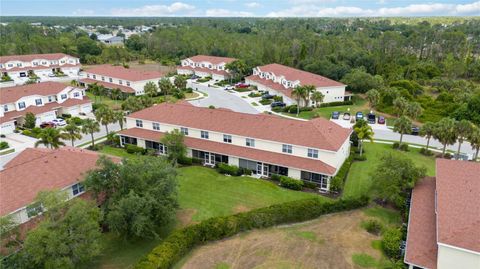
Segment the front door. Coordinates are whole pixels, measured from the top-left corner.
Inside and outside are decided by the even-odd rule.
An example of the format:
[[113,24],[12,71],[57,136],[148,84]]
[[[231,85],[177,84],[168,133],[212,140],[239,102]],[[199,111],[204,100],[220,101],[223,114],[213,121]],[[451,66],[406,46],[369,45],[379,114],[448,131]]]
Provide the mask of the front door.
[[205,152],[204,159],[204,163],[208,165],[215,165],[215,155],[213,153]]
[[261,176],[268,177],[269,172],[269,168],[268,165],[264,164],[260,162],[257,162],[257,175]]

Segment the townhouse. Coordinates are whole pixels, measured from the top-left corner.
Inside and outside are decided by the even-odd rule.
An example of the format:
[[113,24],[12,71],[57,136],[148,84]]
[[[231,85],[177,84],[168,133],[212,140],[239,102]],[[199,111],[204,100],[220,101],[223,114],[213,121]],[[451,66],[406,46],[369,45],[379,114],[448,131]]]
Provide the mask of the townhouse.
[[0,89],[0,118],[1,134],[8,134],[13,132],[17,126],[23,124],[25,115],[30,112],[36,115],[36,126],[44,122],[48,122],[63,114],[70,114],[74,116],[85,113],[90,113],[92,110],[92,103],[85,95],[84,89],[66,85],[58,82],[43,82],[41,83],[31,84]]
[[213,80],[219,81],[229,79],[231,75],[225,66],[228,63],[238,60],[234,58],[211,56],[201,55],[197,55],[181,60],[181,66],[177,66],[177,73],[185,75],[195,75],[199,77],[212,77]]
[[224,109],[212,109],[193,106],[187,103],[174,104],[162,103],[146,109],[133,113],[126,117],[126,129],[118,133],[120,137],[122,145],[132,144],[149,149],[153,149],[160,154],[167,154],[168,149],[160,142],[161,137],[166,133],[178,128],[185,136],[185,143],[188,149],[187,155],[201,160],[203,164],[212,166],[219,162],[225,163],[249,169],[259,177],[268,177],[272,174],[279,174],[294,178],[317,183],[322,191],[328,191],[331,177],[335,175],[350,153],[350,138],[351,129],[345,129],[327,120],[320,118],[309,121],[301,121],[263,114],[248,114],[235,112]]
[[[41,204],[35,204],[36,195],[41,191],[52,190],[61,190],[66,192],[69,199],[83,195],[85,191],[84,187],[81,182],[84,178],[89,170],[94,169],[97,161],[100,155],[95,152],[77,148],[69,147],[64,147],[57,149],[35,148],[27,148],[5,165],[4,169],[0,171],[0,216],[10,216],[17,224],[23,224],[28,222],[41,213],[44,209]],[[113,158],[114,161],[118,162],[119,158]]]
[[[292,95],[292,91],[298,86],[311,85],[315,86],[317,91],[321,92],[325,96],[322,103],[339,102],[349,100],[351,96],[351,94],[345,91],[346,85],[322,76],[301,70],[274,63],[253,68],[253,74],[245,78],[245,83],[256,86],[259,90],[268,91],[270,94],[282,96],[284,102],[288,105],[297,104],[296,97]],[[311,99],[308,105],[314,106],[317,104]],[[307,105],[304,100],[301,100],[301,105],[303,106]]]
[[83,78],[79,81],[81,85],[87,86],[94,83],[101,85],[108,89],[118,89],[125,94],[142,95],[144,94],[144,87],[146,83],[151,82],[157,84],[159,80],[163,78],[164,74],[158,71],[143,71],[132,68],[126,68],[122,66],[115,66],[107,64],[96,66],[85,71],[82,75]]
[[410,269],[416,268],[441,269],[451,268],[474,269],[480,268],[480,164],[473,162],[437,159],[436,164],[436,178],[426,178],[415,187],[412,194],[407,235],[406,251],[404,261],[408,264]]
[[61,73],[68,76],[77,76],[80,71],[81,66],[79,58],[62,53],[54,53],[50,54],[40,54],[22,55],[0,56],[0,71],[3,77],[9,76],[11,78],[20,78],[32,76],[44,77],[44,78]]

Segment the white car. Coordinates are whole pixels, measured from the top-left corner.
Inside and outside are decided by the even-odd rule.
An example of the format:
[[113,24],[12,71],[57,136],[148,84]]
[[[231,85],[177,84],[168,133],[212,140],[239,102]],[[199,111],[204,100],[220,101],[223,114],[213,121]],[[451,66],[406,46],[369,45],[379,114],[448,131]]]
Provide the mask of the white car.
[[50,73],[49,72],[48,77],[56,77],[56,75],[52,73]]
[[65,120],[63,119],[57,118],[53,120],[52,119],[52,123],[56,125],[54,126],[65,126],[67,124]]

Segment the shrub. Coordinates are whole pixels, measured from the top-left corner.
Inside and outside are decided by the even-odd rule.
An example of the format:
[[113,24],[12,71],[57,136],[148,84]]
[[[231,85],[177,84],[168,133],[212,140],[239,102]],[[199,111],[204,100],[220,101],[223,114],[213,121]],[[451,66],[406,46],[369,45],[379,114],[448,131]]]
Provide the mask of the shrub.
[[76,125],[78,126],[83,124],[83,120],[81,118],[77,117],[70,117],[72,118],[68,119],[68,122],[72,122]]
[[189,157],[185,156],[180,156],[182,157],[178,158],[177,162],[182,165],[192,165],[193,161],[193,159]]
[[284,112],[284,108],[280,107],[275,107],[271,109],[273,110],[271,111],[278,112]]
[[426,150],[428,149],[422,147],[420,150],[420,153],[427,156],[432,156],[433,154],[434,153],[430,150]]
[[452,157],[452,154],[447,152],[446,154],[445,152],[444,158],[447,159],[452,159],[453,155]]
[[277,174],[271,174],[271,178],[270,176],[271,180],[273,180],[279,182],[281,178],[281,176]]
[[37,137],[31,132],[33,131],[26,129],[28,130],[23,130],[21,133],[26,136],[29,136],[35,138]]
[[307,221],[318,217],[325,214],[354,209],[364,206],[369,202],[367,197],[346,200],[342,199],[335,201],[324,202],[315,198],[303,200],[299,200],[275,205],[229,216],[217,217],[211,218],[176,231],[171,234],[159,245],[155,248],[134,267],[137,269],[165,269],[170,268],[193,248],[204,243],[221,239],[234,235],[238,233],[254,229],[270,227],[276,225]]
[[403,142],[399,148],[400,150],[405,151],[409,151],[409,147],[408,144],[404,143]]
[[392,146],[394,150],[395,149],[398,149],[400,145],[399,144],[398,142],[394,142]]
[[339,170],[336,176],[331,180],[330,185],[330,190],[332,191],[339,192],[343,190],[344,182],[347,176],[352,163],[353,157],[351,154],[345,161]]
[[93,146],[89,146],[88,149],[94,151],[99,151],[103,149],[104,145],[102,144],[96,144]]
[[319,186],[316,183],[308,181],[303,181],[304,188],[305,187],[311,189],[315,189]]
[[66,113],[62,114],[61,116],[63,119],[67,119],[73,117],[71,116],[73,115]]
[[208,108],[211,109],[215,109],[215,106],[211,105],[209,105]]
[[373,219],[372,219],[365,221],[364,225],[363,225],[367,232],[368,232],[375,235],[379,235],[383,228],[382,224],[377,220]]
[[392,228],[387,230],[383,233],[382,244],[382,248],[384,252],[389,258],[394,259],[399,259],[400,257],[400,243],[401,245],[402,234],[400,230],[395,228]]
[[280,185],[283,187],[294,190],[301,190],[303,186],[303,181],[287,177],[283,176],[280,179]]
[[283,102],[283,96],[281,96],[275,95],[274,97],[273,95],[273,100],[277,102]]
[[0,144],[0,150],[6,149],[10,147],[9,146],[8,142],[5,141],[1,141]]
[[340,101],[336,102],[324,103],[320,104],[320,107],[324,107],[341,106],[348,105],[352,105],[355,103],[351,100],[349,101]]
[[202,164],[203,162],[203,160],[202,159],[193,157],[192,160],[192,164]]
[[261,95],[263,94],[256,92],[258,93],[252,92],[247,95],[252,98],[263,96]]
[[145,150],[145,149],[142,148],[135,145],[128,144],[127,143],[125,147],[127,152],[127,153],[134,154],[144,154]]
[[229,165],[224,163],[217,163],[216,167],[219,173],[224,174],[226,174],[234,176],[239,176],[242,174],[242,170],[238,167],[233,165]]
[[188,93],[193,93],[193,89],[190,87],[189,87],[185,89],[185,92]]
[[268,105],[272,103],[273,101],[270,99],[263,99],[258,102],[263,105]]
[[300,110],[301,112],[306,111],[312,111],[313,109],[313,107],[302,107]]
[[289,106],[285,108],[288,113],[295,114],[297,113],[297,107],[296,105],[293,105]]

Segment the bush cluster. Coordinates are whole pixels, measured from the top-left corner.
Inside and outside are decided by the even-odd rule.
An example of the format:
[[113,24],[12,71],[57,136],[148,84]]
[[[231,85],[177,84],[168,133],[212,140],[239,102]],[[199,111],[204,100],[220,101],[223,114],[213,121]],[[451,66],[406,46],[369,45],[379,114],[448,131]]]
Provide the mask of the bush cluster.
[[404,143],[403,142],[400,146],[399,142],[394,142],[392,146],[394,149],[398,149],[404,151],[409,151],[409,147],[408,144]]
[[272,103],[273,101],[270,99],[263,99],[258,102],[263,105],[268,105]]
[[291,178],[285,176],[281,176],[280,179],[280,186],[290,189],[295,190],[302,190],[303,184],[304,184],[303,181]]
[[251,171],[247,169],[238,167],[238,166],[233,165],[229,165],[225,163],[217,163],[216,166],[218,172],[222,174],[227,174],[232,176],[251,175]]
[[6,149],[10,147],[9,146],[8,142],[5,141],[1,141],[0,144],[0,150]]
[[194,225],[175,231],[156,247],[143,259],[134,267],[137,269],[163,269],[170,268],[194,247],[208,242],[222,239],[238,233],[253,229],[270,227],[277,225],[289,223],[300,222],[316,218],[322,215],[335,212],[350,210],[364,206],[369,202],[367,197],[346,200],[342,199],[335,201],[323,202],[316,198],[303,200],[299,200],[275,205],[229,216],[211,218]]
[[375,235],[379,235],[381,232],[383,228],[383,226],[378,220],[374,219],[370,219],[364,223],[364,226],[367,231],[368,232]]
[[390,258],[395,260],[400,258],[400,246],[402,238],[402,234],[400,230],[396,228],[392,228],[387,230],[383,233],[382,244],[382,248],[385,254]]
[[339,170],[336,176],[331,180],[330,185],[330,190],[332,191],[339,192],[343,190],[345,180],[347,176],[353,160],[353,156],[351,154],[345,161]]
[[141,147],[134,145],[130,144],[126,144],[125,147],[127,153],[134,154],[143,154],[145,153],[145,149]]
[[307,181],[303,181],[304,188],[305,187],[311,189],[315,189],[319,186],[316,183]]
[[193,163],[193,158],[191,158],[186,156],[182,156],[177,160],[178,164],[185,165],[192,165]]
[[349,101],[340,101],[336,102],[324,103],[320,104],[320,107],[324,107],[341,106],[348,105],[352,105],[355,103],[351,100]]
[[432,156],[433,154],[434,153],[430,150],[426,150],[428,149],[422,147],[420,150],[420,153],[427,156]]

